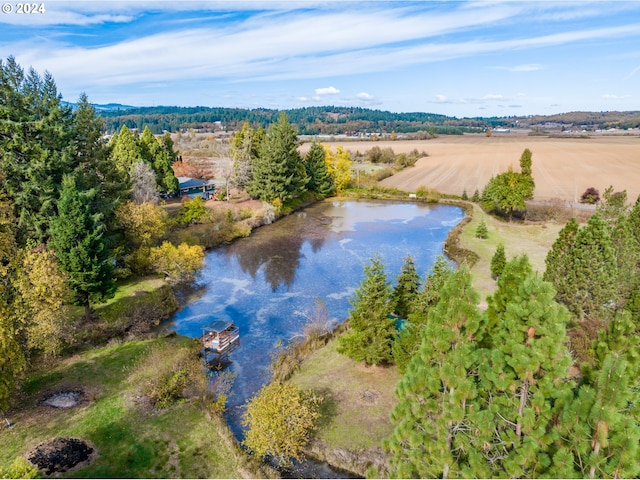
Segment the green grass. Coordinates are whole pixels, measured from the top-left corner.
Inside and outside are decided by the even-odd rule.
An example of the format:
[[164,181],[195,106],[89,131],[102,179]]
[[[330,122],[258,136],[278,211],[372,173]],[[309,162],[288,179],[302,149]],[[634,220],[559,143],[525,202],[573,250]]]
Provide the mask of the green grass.
[[[460,238],[460,246],[476,253],[480,257],[471,270],[473,277],[473,285],[480,293],[483,300],[496,290],[496,282],[491,278],[490,263],[499,243],[504,243],[507,261],[518,255],[527,254],[534,270],[541,274],[544,272],[546,255],[564,224],[551,222],[536,224],[524,224],[504,222],[486,214],[479,206],[473,204],[473,218],[463,229]],[[489,236],[486,240],[474,237],[478,225],[483,218],[488,228]]]
[[382,439],[391,434],[392,428],[389,418],[389,413],[395,402],[394,391],[399,375],[396,367],[365,367],[363,363],[356,362],[345,356],[337,353],[337,341],[333,340],[327,346],[316,351],[307,358],[292,378],[293,382],[301,388],[310,388],[324,395],[323,416],[317,438],[335,448],[347,449],[353,451],[380,446]]
[[[200,399],[194,399],[162,411],[153,411],[136,400],[141,387],[128,381],[129,375],[154,345],[168,343],[176,348],[192,345],[193,340],[180,337],[130,342],[85,352],[36,371],[27,379],[19,408],[9,416],[15,426],[0,431],[0,465],[9,465],[16,456],[22,455],[41,442],[59,436],[74,436],[93,442],[100,454],[93,464],[65,476],[81,478],[176,478],[235,478],[258,475],[232,440],[230,433],[222,421],[206,414]],[[45,395],[64,389],[81,389],[87,399],[75,409],[55,409],[39,404]]]

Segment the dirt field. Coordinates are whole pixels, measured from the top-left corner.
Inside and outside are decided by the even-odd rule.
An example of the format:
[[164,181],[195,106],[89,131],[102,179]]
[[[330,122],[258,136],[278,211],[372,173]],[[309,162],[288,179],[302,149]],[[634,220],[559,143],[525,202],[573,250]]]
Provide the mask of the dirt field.
[[416,165],[382,181],[383,185],[413,192],[421,185],[446,193],[461,195],[465,189],[470,197],[477,188],[480,192],[491,176],[503,172],[511,165],[515,170],[519,170],[519,158],[524,148],[529,148],[533,155],[533,175],[536,183],[535,200],[561,199],[573,203],[589,187],[595,187],[602,193],[609,185],[613,185],[615,190],[627,189],[629,201],[634,201],[640,193],[640,136],[604,136],[588,138],[557,138],[518,136],[510,133],[486,137],[482,135],[443,136],[427,141],[364,142],[342,143],[347,150],[364,152],[374,146],[382,148],[391,147],[395,153],[409,152],[414,149],[428,153],[428,157],[419,160]]

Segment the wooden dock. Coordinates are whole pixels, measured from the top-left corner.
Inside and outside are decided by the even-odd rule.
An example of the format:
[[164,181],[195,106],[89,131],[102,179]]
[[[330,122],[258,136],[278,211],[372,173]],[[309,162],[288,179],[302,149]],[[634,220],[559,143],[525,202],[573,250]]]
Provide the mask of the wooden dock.
[[201,342],[205,352],[212,352],[220,354],[226,353],[240,342],[239,329],[232,321],[216,320],[203,328],[203,333],[201,337]]

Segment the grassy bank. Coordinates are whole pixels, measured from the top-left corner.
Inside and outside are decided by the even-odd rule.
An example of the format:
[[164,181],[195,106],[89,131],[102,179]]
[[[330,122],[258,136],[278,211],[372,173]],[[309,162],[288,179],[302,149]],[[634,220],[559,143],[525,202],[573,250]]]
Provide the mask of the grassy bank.
[[[0,464],[7,465],[15,458],[44,441],[59,436],[77,437],[89,441],[97,448],[99,455],[90,466],[64,475],[68,477],[97,478],[115,477],[120,478],[234,478],[263,476],[237,447],[224,422],[206,413],[201,399],[192,399],[165,410],[157,411],[145,404],[140,395],[140,386],[129,381],[129,376],[153,347],[164,345],[170,348],[193,347],[194,355],[198,351],[190,338],[175,337],[152,340],[128,342],[92,350],[61,360],[57,364],[39,368],[31,374],[26,383],[19,408],[12,413],[10,420],[15,424],[11,428],[0,430]],[[42,401],[47,395],[64,390],[79,390],[84,393],[80,402],[75,408],[61,409],[45,406]]]
[[292,381],[301,388],[311,388],[321,393],[325,398],[322,410],[323,418],[319,432],[309,449],[313,456],[326,460],[335,466],[364,475],[370,464],[380,467],[384,465],[384,453],[380,447],[382,440],[392,432],[389,413],[395,401],[393,392],[400,375],[395,367],[368,367],[336,352],[337,340],[332,340],[324,347],[310,355],[292,377]]

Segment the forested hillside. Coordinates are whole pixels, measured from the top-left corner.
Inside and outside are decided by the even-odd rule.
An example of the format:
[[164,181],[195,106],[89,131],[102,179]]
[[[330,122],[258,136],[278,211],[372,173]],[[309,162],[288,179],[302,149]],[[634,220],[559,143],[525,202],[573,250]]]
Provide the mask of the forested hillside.
[[[591,129],[620,128],[636,128],[640,126],[640,112],[573,112],[547,116],[495,117],[458,118],[432,113],[416,112],[398,113],[355,107],[317,106],[285,110],[291,123],[295,125],[300,135],[374,133],[402,133],[427,132],[433,134],[461,134],[467,132],[480,132],[488,128],[544,125],[551,122],[566,125],[577,125]],[[280,110],[258,109],[160,106],[136,108],[125,106],[121,108],[112,105],[107,109],[99,109],[109,133],[114,133],[124,125],[142,130],[146,126],[156,135],[165,131],[174,132],[191,128],[212,131],[220,130],[231,131],[238,130],[246,120],[255,128],[260,127],[264,128],[277,121]]]

